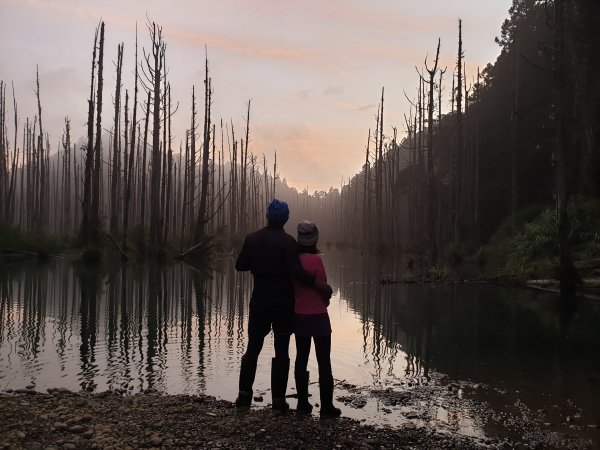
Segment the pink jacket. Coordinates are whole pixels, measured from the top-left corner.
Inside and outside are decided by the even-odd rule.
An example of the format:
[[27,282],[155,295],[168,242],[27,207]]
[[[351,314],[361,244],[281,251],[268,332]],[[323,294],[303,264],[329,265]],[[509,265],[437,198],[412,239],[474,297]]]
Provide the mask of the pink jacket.
[[[327,303],[315,289],[301,284],[294,279],[293,281],[295,294],[295,314],[320,314],[327,313]],[[311,274],[315,274],[316,280],[326,283],[327,279],[325,271],[321,257],[317,254],[308,254],[304,253],[299,255],[300,261],[304,269]]]

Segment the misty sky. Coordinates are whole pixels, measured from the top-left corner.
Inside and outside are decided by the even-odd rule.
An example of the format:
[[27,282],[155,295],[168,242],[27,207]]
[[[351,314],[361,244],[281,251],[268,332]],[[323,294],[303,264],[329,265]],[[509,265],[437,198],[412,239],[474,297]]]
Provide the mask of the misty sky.
[[132,96],[136,21],[138,25],[140,47],[149,47],[146,16],[163,26],[173,98],[180,105],[174,120],[175,146],[177,150],[190,121],[192,84],[201,93],[203,89],[204,48],[206,44],[214,91],[213,120],[232,120],[239,136],[243,129],[246,102],[252,98],[250,151],[259,156],[265,153],[271,165],[275,149],[278,154],[278,173],[296,188],[326,189],[361,170],[368,131],[375,126],[375,116],[381,90],[385,86],[385,134],[392,135],[392,125],[403,131],[403,116],[410,108],[402,90],[414,98],[418,81],[414,66],[421,66],[427,53],[432,59],[439,36],[442,40],[442,67],[448,66],[447,82],[457,54],[457,18],[463,19],[463,39],[469,80],[473,78],[477,68],[495,60],[500,48],[493,41],[507,15],[511,0],[310,0],[296,1],[274,0],[92,0],[0,0],[0,78],[9,84],[9,130],[13,130],[10,85],[13,81],[21,120],[34,115],[37,107],[34,92],[36,63],[39,67],[43,120],[54,152],[61,136],[65,116],[70,117],[74,138],[84,136],[92,47],[95,28],[101,18],[105,21],[105,79],[103,127],[110,128],[113,119],[114,65],[118,43],[125,42],[124,85]]

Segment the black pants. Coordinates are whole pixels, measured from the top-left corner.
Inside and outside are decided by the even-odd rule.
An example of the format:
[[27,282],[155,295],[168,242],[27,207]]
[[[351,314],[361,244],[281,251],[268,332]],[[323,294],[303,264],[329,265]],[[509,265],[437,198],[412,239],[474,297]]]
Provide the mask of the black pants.
[[295,339],[297,352],[295,363],[295,372],[306,372],[311,346],[311,339],[314,340],[315,346],[315,352],[318,364],[319,374],[319,378],[329,378],[332,376],[332,372],[330,356],[331,348],[331,335],[319,336],[301,336],[295,335]]
[[293,323],[293,303],[290,303],[289,307],[283,307],[273,308],[266,305],[250,305],[248,332],[249,339],[247,348],[244,357],[249,363],[256,364],[264,343],[264,339],[273,328],[274,339],[275,358],[289,359],[289,344]]

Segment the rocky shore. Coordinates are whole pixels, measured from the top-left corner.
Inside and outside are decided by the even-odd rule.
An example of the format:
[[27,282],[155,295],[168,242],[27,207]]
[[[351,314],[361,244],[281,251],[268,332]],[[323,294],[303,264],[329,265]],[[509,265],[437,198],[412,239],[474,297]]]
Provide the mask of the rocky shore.
[[321,420],[316,416],[301,416],[291,411],[286,414],[275,414],[268,408],[237,409],[231,402],[216,399],[210,396],[162,395],[152,390],[132,395],[117,391],[94,393],[75,393],[65,389],[50,389],[46,392],[38,392],[30,388],[0,393],[0,448],[13,449],[67,449],[212,448],[332,449],[343,448],[377,449],[398,448],[462,448],[512,448],[511,443],[476,440],[461,436],[454,436],[412,426],[397,428],[374,428],[346,418]]

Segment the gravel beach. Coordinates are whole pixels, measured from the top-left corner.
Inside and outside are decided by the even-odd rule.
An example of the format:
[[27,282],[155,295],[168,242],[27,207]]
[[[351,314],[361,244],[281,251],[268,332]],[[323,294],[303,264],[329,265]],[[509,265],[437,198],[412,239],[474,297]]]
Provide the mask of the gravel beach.
[[275,414],[268,408],[237,409],[231,402],[216,399],[210,396],[164,395],[152,391],[131,395],[116,391],[96,393],[75,393],[65,389],[51,389],[43,393],[28,389],[0,392],[0,448],[20,449],[77,449],[98,448],[107,449],[166,448],[279,448],[283,449],[388,448],[510,448],[507,443],[479,442],[460,436],[450,436],[411,426],[400,428],[375,428],[347,418],[321,419],[315,416],[302,416],[291,411],[286,414]]

